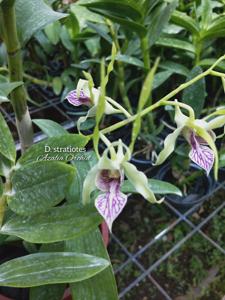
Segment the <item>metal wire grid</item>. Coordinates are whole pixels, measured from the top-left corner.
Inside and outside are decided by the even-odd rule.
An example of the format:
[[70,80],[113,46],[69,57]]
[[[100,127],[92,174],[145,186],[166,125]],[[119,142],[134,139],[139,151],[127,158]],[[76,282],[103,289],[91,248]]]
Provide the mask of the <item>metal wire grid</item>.
[[[115,274],[117,274],[123,270],[130,263],[139,269],[141,273],[128,285],[120,291],[119,296],[120,299],[125,299],[126,295],[133,289],[138,288],[138,284],[147,279],[159,292],[161,296],[161,299],[172,300],[171,296],[168,293],[157,281],[151,274],[159,265],[165,263],[166,258],[167,259],[185,243],[198,232],[205,240],[222,253],[225,254],[225,249],[214,240],[201,230],[202,228],[213,219],[213,217],[223,210],[225,202],[222,202],[219,206],[197,225],[193,224],[189,219],[193,214],[201,205],[202,202],[206,201],[219,190],[225,191],[225,181],[217,184],[210,194],[202,197],[201,203],[196,205],[184,213],[182,213],[167,201],[165,199],[164,204],[176,217],[176,220],[171,224],[163,229],[161,232],[156,235],[146,244],[140,249],[134,253],[130,252],[117,236],[112,233],[112,242],[116,243],[124,253],[126,257],[125,261],[117,268],[115,270]],[[190,229],[189,233],[172,247],[170,250],[165,253],[157,260],[147,268],[141,263],[140,259],[145,252],[150,250],[153,245],[167,235],[172,230],[181,223],[187,224]],[[41,107],[32,106],[30,110],[32,118],[36,117],[42,111],[44,115],[47,108],[52,110],[52,114],[54,117],[54,113],[60,114],[62,118],[62,125],[67,129],[73,129],[74,125],[74,121],[65,110],[61,108],[62,102],[57,98],[51,99],[43,92],[41,95],[44,101]],[[5,108],[1,106],[0,109],[4,115],[9,124],[13,125],[16,130],[14,114],[9,112]],[[42,140],[46,136],[40,132],[35,134],[35,142]],[[45,114],[45,118],[49,118],[49,116]],[[58,121],[57,117],[54,121]],[[19,145],[16,146],[19,150]]]
[[[160,264],[165,263],[165,260],[181,247],[181,246],[197,233],[198,233],[214,247],[216,248],[224,254],[225,254],[225,249],[223,248],[215,241],[203,232],[202,229],[205,225],[211,221],[213,217],[217,215],[225,206],[225,202],[223,202],[211,213],[197,225],[194,225],[188,218],[203,204],[201,203],[196,205],[191,208],[184,213],[182,213],[175,208],[175,207],[165,200],[164,205],[170,209],[177,217],[175,221],[170,225],[164,229],[153,238],[139,250],[135,253],[131,253],[124,245],[119,239],[119,238],[112,234],[113,241],[117,243],[120,247],[122,251],[126,254],[127,259],[115,270],[115,274],[120,272],[130,263],[136,266],[141,272],[141,274],[127,286],[122,290],[121,290],[119,295],[120,299],[125,299],[125,296],[133,289],[138,286],[141,281],[148,278],[151,282],[159,291],[161,293],[162,299],[172,300],[171,296],[165,290],[154,278],[151,274]],[[152,246],[166,235],[179,224],[182,222],[185,222],[189,226],[191,230],[185,237],[178,242],[168,251],[146,269],[140,261],[141,256],[147,251],[149,251]],[[225,190],[225,182],[217,184],[210,194],[208,194],[201,199],[203,202],[208,200],[219,190]]]

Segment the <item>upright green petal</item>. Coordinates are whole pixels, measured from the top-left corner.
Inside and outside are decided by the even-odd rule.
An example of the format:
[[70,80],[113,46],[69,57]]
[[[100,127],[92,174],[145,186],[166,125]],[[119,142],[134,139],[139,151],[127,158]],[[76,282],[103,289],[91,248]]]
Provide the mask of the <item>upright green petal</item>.
[[90,93],[89,88],[88,81],[83,79],[79,79],[76,90],[77,92],[77,94],[78,98],[79,98],[81,90],[85,93],[84,94],[88,96],[89,97],[90,97]]
[[160,203],[164,200],[162,199],[159,201],[156,199],[154,194],[149,187],[148,180],[146,176],[143,172],[137,170],[137,169],[135,166],[128,162],[124,162],[126,163],[123,163],[123,166],[125,174],[128,179],[135,188],[138,193],[139,193],[146,199],[150,202],[153,203]]
[[182,130],[183,130],[184,126],[182,126],[178,128],[172,133],[167,136],[164,142],[164,148],[159,154],[155,163],[155,165],[159,165],[163,163],[174,150],[177,137],[180,135]]
[[83,204],[88,204],[90,202],[90,198],[91,192],[95,190],[96,187],[95,182],[96,177],[99,170],[98,165],[97,163],[91,170],[90,170],[85,179],[83,185],[82,200]]
[[[185,125],[188,122],[189,118],[190,117],[188,117],[181,112],[183,111],[181,111],[179,106],[177,106],[179,105],[175,106],[175,121],[177,125],[178,128]],[[176,102],[178,102],[177,100]]]

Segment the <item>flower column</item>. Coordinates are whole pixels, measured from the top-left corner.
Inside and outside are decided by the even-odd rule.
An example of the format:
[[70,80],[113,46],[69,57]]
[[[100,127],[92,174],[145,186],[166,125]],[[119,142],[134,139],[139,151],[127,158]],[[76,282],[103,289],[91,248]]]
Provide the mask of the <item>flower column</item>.
[[[10,82],[23,81],[23,69],[20,43],[18,38],[16,22],[15,7],[13,0],[3,1],[0,8],[2,16],[3,24],[3,38],[7,49],[8,63],[10,75]],[[11,101],[15,113],[16,119],[17,128],[21,144],[21,149],[23,153],[32,143],[33,139],[33,133],[32,124],[30,116],[27,105],[26,94],[24,86],[20,86],[14,90],[11,94]]]

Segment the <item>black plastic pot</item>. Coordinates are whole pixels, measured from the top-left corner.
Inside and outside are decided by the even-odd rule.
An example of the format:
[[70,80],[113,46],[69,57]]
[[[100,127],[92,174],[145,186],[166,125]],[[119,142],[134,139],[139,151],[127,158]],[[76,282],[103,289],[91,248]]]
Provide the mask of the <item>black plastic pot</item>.
[[[192,185],[191,189],[186,196],[170,195],[166,195],[166,200],[170,202],[173,206],[182,211],[185,211],[189,209],[197,204],[199,204],[203,203],[206,198],[207,197],[203,197],[210,193],[210,192],[213,188],[215,186],[215,182],[213,178],[202,173],[203,174],[198,177],[198,180],[195,180],[194,185]],[[170,163],[167,164],[163,166],[162,166],[157,176],[157,180],[158,179],[171,182],[172,176],[171,171],[171,167]],[[196,171],[201,170],[197,165],[193,164],[190,165],[190,170]]]

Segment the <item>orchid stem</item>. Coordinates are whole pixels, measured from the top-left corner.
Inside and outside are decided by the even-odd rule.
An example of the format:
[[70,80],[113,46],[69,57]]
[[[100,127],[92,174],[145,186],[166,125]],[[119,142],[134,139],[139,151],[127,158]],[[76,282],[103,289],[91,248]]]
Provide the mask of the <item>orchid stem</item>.
[[[1,5],[1,12],[3,27],[3,37],[6,47],[7,51],[8,67],[9,71],[10,81],[11,82],[23,81],[23,64],[22,59],[21,46],[18,38],[16,21],[16,17],[14,1],[4,1]],[[26,94],[24,86],[18,86],[11,94],[11,102],[15,113],[16,119],[16,123],[20,141],[21,145],[21,151],[23,152],[32,145],[33,141],[33,131],[31,118],[29,112],[27,105],[27,101]]]
[[[159,100],[159,101],[152,105],[146,108],[140,113],[141,117],[142,117],[151,112],[155,109],[163,105],[177,105],[184,108],[188,110],[191,118],[194,118],[194,112],[192,108],[186,104],[178,102],[168,101],[170,99],[180,92],[206,76],[210,75],[213,70],[221,61],[225,59],[225,55],[223,55],[208,69],[194,78],[183,84],[182,84],[174,90]],[[106,134],[118,129],[136,120],[137,117],[139,117],[139,114],[135,114],[129,118],[102,130],[101,133]]]

